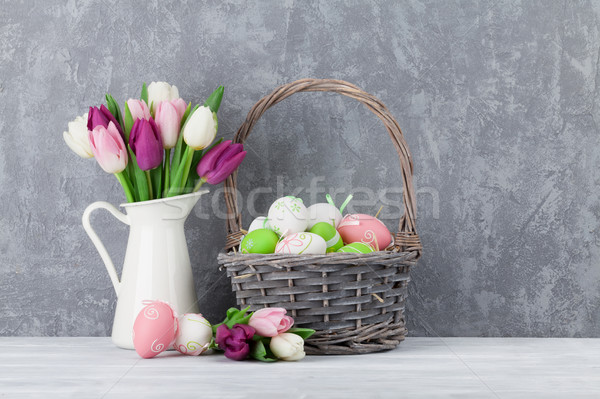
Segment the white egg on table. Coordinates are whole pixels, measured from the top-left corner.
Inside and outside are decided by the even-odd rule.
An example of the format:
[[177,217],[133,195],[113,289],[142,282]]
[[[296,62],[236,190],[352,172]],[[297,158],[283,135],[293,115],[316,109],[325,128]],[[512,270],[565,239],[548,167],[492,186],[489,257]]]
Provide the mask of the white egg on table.
[[269,225],[271,230],[281,236],[285,236],[300,232],[304,232],[307,228],[308,224],[308,212],[301,199],[292,196],[288,196],[277,199],[271,206],[268,212]]
[[335,225],[336,229],[342,219],[342,215],[338,208],[328,203],[318,203],[314,204],[307,208],[308,214],[308,225],[307,229],[310,230],[316,223],[324,222]]
[[183,354],[197,356],[201,354],[207,350],[213,337],[211,324],[200,314],[189,313],[179,317],[179,332],[175,340],[174,346],[176,350]]
[[325,240],[320,236],[316,234],[307,232],[301,232],[289,235],[282,239],[277,245],[275,251],[276,254],[295,254],[299,255],[302,254],[306,255],[309,254],[320,255],[326,253],[327,245]]

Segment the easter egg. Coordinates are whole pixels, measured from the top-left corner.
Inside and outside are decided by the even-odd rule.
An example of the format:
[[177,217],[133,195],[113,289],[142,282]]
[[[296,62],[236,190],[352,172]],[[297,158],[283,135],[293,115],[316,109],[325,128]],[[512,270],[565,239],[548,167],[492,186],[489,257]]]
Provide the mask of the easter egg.
[[136,352],[143,358],[151,358],[164,351],[170,347],[174,341],[178,330],[178,321],[171,307],[166,303],[159,301],[152,301],[140,311],[134,323],[133,330],[133,341]]
[[355,253],[369,253],[374,252],[373,248],[370,246],[366,244],[360,242],[356,242],[344,246],[337,251],[338,252]]
[[320,236],[316,234],[308,232],[301,232],[299,233],[291,234],[282,239],[277,245],[274,253],[281,254],[325,254],[327,246],[325,240]]
[[271,206],[268,212],[269,225],[272,230],[279,235],[283,236],[305,231],[307,229],[308,221],[307,219],[308,215],[307,210],[301,199],[292,196],[288,196],[277,199]]
[[373,248],[382,250],[388,246],[391,242],[392,237],[390,232],[384,224],[378,219],[372,216],[363,214],[352,214],[344,216],[337,229],[345,243],[361,242],[372,246]]
[[332,224],[325,222],[319,222],[313,226],[309,231],[322,237],[326,242],[326,252],[335,252],[343,246],[343,242],[340,235]]
[[308,224],[307,229],[309,230],[316,224],[322,222],[326,222],[335,225],[336,229],[342,219],[342,215],[338,208],[328,203],[318,203],[314,204],[307,208],[308,214]]
[[182,315],[179,319],[179,332],[175,340],[174,346],[176,350],[183,354],[197,356],[201,354],[207,350],[211,342],[213,336],[211,324],[200,314],[189,313]]
[[270,228],[267,217],[261,216],[253,220],[248,229],[248,233],[258,229],[270,229]]
[[255,253],[266,254],[273,253],[279,239],[276,233],[271,230],[265,229],[257,229],[247,234],[243,239],[240,246],[240,252],[245,253]]

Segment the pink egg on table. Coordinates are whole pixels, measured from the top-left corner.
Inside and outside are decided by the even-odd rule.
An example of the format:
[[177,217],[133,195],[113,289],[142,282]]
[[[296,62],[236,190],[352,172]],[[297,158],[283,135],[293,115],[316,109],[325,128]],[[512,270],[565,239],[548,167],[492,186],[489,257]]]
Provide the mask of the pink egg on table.
[[167,303],[159,301],[152,301],[142,309],[135,320],[133,328],[133,341],[136,352],[143,358],[151,358],[171,347],[175,340],[178,328],[178,321],[173,310]]
[[337,229],[345,245],[346,244],[357,242],[361,242],[371,246],[376,250],[383,250],[390,244],[392,239],[390,231],[387,228],[381,221],[373,216],[362,214],[350,214],[343,217]]

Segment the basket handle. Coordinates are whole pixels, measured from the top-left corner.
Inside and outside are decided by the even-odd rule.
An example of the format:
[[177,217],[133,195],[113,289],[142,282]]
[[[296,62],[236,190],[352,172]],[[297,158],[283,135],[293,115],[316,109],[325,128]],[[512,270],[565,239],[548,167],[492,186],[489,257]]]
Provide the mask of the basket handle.
[[[413,166],[411,156],[400,128],[397,122],[383,103],[376,97],[345,81],[329,79],[302,79],[278,87],[273,92],[259,100],[251,109],[247,115],[246,119],[235,135],[234,143],[244,143],[253,127],[260,118],[269,108],[297,92],[316,92],[320,91],[338,93],[357,100],[363,104],[383,122],[399,156],[404,188],[403,192],[404,214],[399,222],[399,232],[396,236],[395,245],[399,250],[421,250],[420,242],[415,228],[416,208],[416,202],[413,181]],[[225,249],[229,249],[240,243],[242,220],[240,211],[238,207],[236,191],[237,179],[237,170],[225,182],[225,197],[228,213],[227,218],[228,242]]]

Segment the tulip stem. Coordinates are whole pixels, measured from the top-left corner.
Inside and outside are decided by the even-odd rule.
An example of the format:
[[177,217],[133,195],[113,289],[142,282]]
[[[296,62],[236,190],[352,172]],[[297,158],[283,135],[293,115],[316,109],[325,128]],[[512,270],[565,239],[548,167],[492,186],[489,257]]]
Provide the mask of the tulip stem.
[[[171,186],[168,192],[167,197],[175,196],[180,194],[180,190],[185,187],[185,179],[182,185],[182,178],[185,173],[186,178],[187,180],[187,173],[189,170],[194,150],[189,147],[186,147],[182,160],[186,159],[185,162],[178,165],[177,170],[173,179],[171,183]],[[187,172],[183,172],[186,168]]]
[[163,169],[164,175],[164,181],[165,193],[165,197],[170,186],[170,173],[171,153],[171,149],[169,148],[165,150],[165,164]]
[[205,178],[201,178],[198,182],[194,188],[192,192],[195,192],[199,190],[202,185],[207,181],[203,179]]
[[154,199],[153,194],[152,182],[149,170],[144,171],[144,172],[146,176],[146,180],[148,185],[149,198],[150,200]]
[[183,172],[183,176],[181,182],[181,187],[185,188],[191,165],[193,160],[194,151],[191,147],[187,146],[189,147],[186,150],[186,154],[187,156],[185,160],[185,164]]
[[115,176],[118,180],[122,186],[123,188],[128,202],[135,202],[135,199],[133,195],[133,189],[131,185],[131,183],[128,177],[125,173],[121,172],[115,174]]

